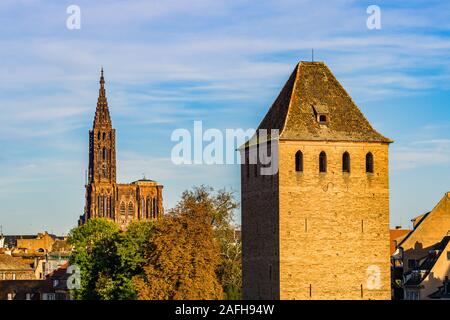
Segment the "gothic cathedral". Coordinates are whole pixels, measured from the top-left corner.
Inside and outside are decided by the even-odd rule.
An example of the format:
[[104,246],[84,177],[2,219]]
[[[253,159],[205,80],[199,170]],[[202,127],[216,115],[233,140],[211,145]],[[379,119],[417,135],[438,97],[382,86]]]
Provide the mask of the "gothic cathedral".
[[262,175],[260,170],[264,163],[244,161],[241,168],[243,264],[243,299],[390,299],[389,202],[388,146],[392,142],[374,129],[330,70],[323,62],[299,62],[277,98],[257,129],[278,130],[279,136],[246,144],[242,150],[242,157],[248,158],[251,151],[268,147],[270,153],[277,152],[276,162],[278,169],[273,175]]
[[116,183],[116,150],[115,146],[116,132],[112,125],[104,86],[105,82],[102,68],[101,73],[99,95],[92,130],[89,131],[89,167],[86,188],[85,213],[80,217],[79,224],[85,223],[88,219],[102,217],[114,220],[124,230],[132,220],[152,220],[163,214],[162,193],[163,186],[152,180],[143,179],[127,184]]

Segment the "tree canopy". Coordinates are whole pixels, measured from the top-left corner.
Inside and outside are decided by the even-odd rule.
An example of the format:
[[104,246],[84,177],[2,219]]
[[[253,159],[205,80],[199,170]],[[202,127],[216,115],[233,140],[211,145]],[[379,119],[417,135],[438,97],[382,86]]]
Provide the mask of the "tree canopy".
[[79,299],[160,299],[240,299],[242,282],[241,269],[241,244],[233,223],[233,215],[238,206],[233,194],[225,190],[214,191],[211,187],[200,186],[184,192],[176,206],[162,217],[153,222],[132,222],[123,233],[113,221],[102,218],[90,219],[83,225],[73,229],[70,233],[68,240],[74,249],[70,263],[78,265],[81,271],[81,288],[75,291],[75,297]]

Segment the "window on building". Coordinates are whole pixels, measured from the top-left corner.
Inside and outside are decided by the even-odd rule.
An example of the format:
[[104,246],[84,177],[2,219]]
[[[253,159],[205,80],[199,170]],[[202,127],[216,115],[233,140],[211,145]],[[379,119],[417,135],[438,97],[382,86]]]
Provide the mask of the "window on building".
[[147,197],[146,204],[146,217],[148,220],[151,216],[151,207],[152,209],[151,202],[151,198]]
[[420,300],[420,292],[418,291],[407,291],[406,294],[406,300]]
[[99,141],[101,137],[101,133],[99,132],[98,132],[98,139]]
[[103,136],[103,140],[106,140],[106,133],[104,131]]
[[108,172],[106,163],[105,162],[102,166],[102,174],[103,178],[107,178],[108,176]]
[[408,262],[408,268],[413,269],[415,269],[417,266],[417,260],[413,259],[409,259]]
[[100,196],[97,197],[98,207],[98,213],[100,217],[102,216],[103,212],[103,204],[102,197]]
[[140,211],[139,218],[144,218],[145,216],[145,199],[141,199],[141,206]]
[[312,105],[313,111],[319,124],[323,125],[327,124],[328,120],[329,120],[328,117],[329,111],[327,106],[326,105],[318,104],[314,104],[316,105]]
[[245,159],[245,163],[246,175],[247,179],[249,178],[250,174],[249,158],[249,156],[248,152],[246,152]]
[[319,156],[319,172],[323,173],[327,172],[327,157],[325,152],[323,151],[322,151]]
[[132,202],[129,202],[128,207],[128,215],[130,216],[134,216],[134,206]]
[[43,296],[43,300],[55,300],[55,294],[53,293],[44,293]]
[[370,152],[369,151],[366,155],[366,173],[373,173],[374,171],[374,163],[373,154]]
[[254,177],[257,177],[258,175],[258,145],[253,152],[255,152],[254,158],[255,162],[253,165],[254,167]]
[[450,251],[447,251],[447,260],[450,260]]
[[295,170],[298,172],[303,172],[303,154],[300,150],[296,152],[295,157]]
[[350,173],[350,156],[348,152],[344,152],[342,158],[342,171],[346,173]]
[[125,215],[126,213],[126,206],[124,202],[121,202],[120,207],[120,213],[121,215]]

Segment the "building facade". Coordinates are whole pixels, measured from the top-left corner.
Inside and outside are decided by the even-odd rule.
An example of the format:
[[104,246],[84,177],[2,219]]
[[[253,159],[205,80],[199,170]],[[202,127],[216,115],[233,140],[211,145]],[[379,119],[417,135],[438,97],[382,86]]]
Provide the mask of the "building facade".
[[71,273],[66,272],[69,265],[65,264],[45,277],[45,279],[34,280],[34,279],[9,280],[1,281],[0,290],[0,300],[71,300],[70,291],[68,288],[68,280]]
[[396,250],[392,256],[393,262],[401,271],[397,278],[404,293],[403,299],[410,300],[421,300],[438,299],[440,290],[443,289],[443,295],[447,294],[450,274],[450,192],[447,192],[439,202],[432,210],[413,219],[413,229],[397,246]]
[[143,179],[127,184],[116,183],[116,132],[112,125],[104,84],[103,68],[101,72],[99,95],[92,130],[89,131],[89,165],[86,189],[86,195],[85,214],[80,217],[79,225],[92,218],[101,217],[112,219],[123,229],[133,220],[152,220],[163,214],[163,205],[162,192],[163,186],[152,180]]
[[[0,281],[13,280],[26,280],[37,279],[32,264],[28,262],[20,257],[14,257],[8,254],[0,254]],[[2,285],[0,283],[0,288]]]
[[[389,183],[388,174],[388,146],[392,141],[380,134],[373,128],[329,69],[323,62],[300,62],[257,129],[278,130],[278,137],[271,135],[268,139],[250,140],[241,150],[242,165],[241,170],[243,262],[243,294],[245,299],[390,299]],[[276,163],[277,170],[272,175],[261,175],[264,165],[259,157],[256,164],[249,163],[253,153],[257,154],[261,148],[266,148]]]

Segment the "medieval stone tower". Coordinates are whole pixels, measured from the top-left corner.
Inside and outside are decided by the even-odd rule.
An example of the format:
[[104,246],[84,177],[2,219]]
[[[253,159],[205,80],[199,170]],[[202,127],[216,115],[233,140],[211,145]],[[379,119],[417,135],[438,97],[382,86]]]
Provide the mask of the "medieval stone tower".
[[[388,146],[392,141],[380,134],[373,128],[329,69],[323,62],[299,62],[279,95],[260,124],[258,129],[279,129],[279,137],[256,143],[247,143],[242,150],[242,158],[247,160],[241,167],[243,259],[243,291],[245,299],[390,299],[389,213]],[[278,153],[276,175],[262,175],[260,169],[265,165],[248,163],[250,151],[269,146],[269,154]]]
[[116,131],[113,129],[104,86],[105,82],[102,68],[101,73],[99,95],[92,130],[89,131],[89,161],[88,180],[86,186],[86,198],[85,213],[80,217],[79,224],[86,222],[89,218],[102,217],[112,219],[123,229],[133,220],[148,220],[155,219],[163,214],[162,193],[163,186],[152,180],[143,179],[127,184],[117,184],[116,179]]

